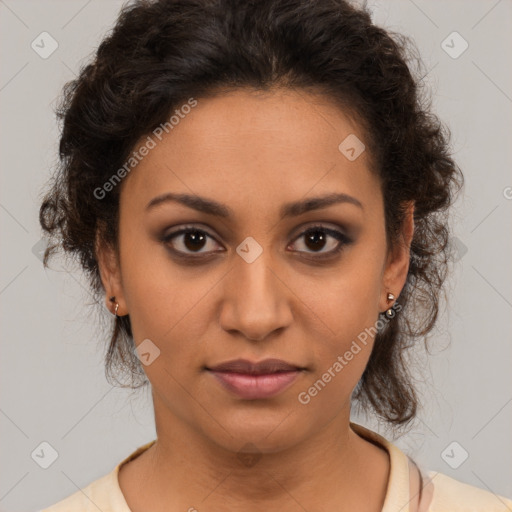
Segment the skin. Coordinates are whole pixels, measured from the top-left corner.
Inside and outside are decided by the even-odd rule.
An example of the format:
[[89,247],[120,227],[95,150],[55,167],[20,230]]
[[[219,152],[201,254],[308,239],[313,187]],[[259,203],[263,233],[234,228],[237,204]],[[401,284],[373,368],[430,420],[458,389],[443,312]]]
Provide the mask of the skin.
[[[364,370],[373,346],[373,339],[306,405],[298,402],[298,394],[309,389],[366,328],[371,328],[391,303],[386,298],[390,291],[398,298],[406,279],[409,263],[409,248],[414,228],[412,204],[403,227],[403,243],[392,250],[386,244],[383,199],[378,178],[370,172],[367,151],[351,162],[337,148],[350,133],[365,139],[359,126],[326,98],[303,91],[279,90],[261,93],[239,90],[202,100],[149,153],[123,181],[120,202],[120,262],[112,249],[98,241],[97,250],[107,306],[113,311],[108,297],[115,295],[120,316],[129,314],[136,345],[149,338],[160,350],[160,355],[144,369],[152,387],[157,435],[157,444],[120,469],[119,484],[132,512],[187,510],[234,511],[381,510],[388,484],[389,459],[386,451],[355,434],[349,424],[351,395]],[[266,400],[245,400],[226,391],[204,367],[237,358],[259,361],[273,356],[306,368],[288,390]],[[146,211],[146,205],[157,196],[168,192],[196,194],[222,203],[233,210],[233,217],[222,219],[170,201]],[[282,204],[335,192],[349,194],[363,204],[340,203],[285,219],[278,217]],[[335,249],[339,241],[326,234],[325,244],[310,245],[303,232],[314,223],[346,233],[353,241],[322,264],[314,259]],[[183,234],[165,243],[160,237],[190,224],[209,233],[204,242],[194,247]],[[264,250],[256,260],[248,264],[235,250],[250,235]],[[210,253],[200,264],[188,265],[171,255],[169,247],[192,255]],[[249,466],[241,461],[238,451],[259,453],[257,462]]]

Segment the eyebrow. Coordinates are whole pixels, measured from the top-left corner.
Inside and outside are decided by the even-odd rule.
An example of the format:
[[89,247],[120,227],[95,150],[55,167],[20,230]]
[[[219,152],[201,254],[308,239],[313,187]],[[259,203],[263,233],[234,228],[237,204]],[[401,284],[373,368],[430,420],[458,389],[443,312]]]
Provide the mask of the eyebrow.
[[[225,218],[229,218],[233,215],[233,211],[225,205],[210,199],[196,195],[171,193],[167,193],[156,197],[150,201],[146,207],[146,211],[150,210],[158,205],[169,202],[176,202],[201,212],[215,216]],[[362,203],[356,198],[344,193],[333,193],[328,195],[311,198],[285,204],[280,210],[280,215],[281,219],[297,216],[310,211],[326,208],[334,204],[342,203],[346,203],[354,205],[364,210]]]

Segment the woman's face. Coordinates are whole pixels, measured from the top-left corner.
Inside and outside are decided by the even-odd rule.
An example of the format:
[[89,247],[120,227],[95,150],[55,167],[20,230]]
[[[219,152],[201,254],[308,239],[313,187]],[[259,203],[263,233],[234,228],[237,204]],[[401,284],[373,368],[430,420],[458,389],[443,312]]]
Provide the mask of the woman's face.
[[[399,296],[408,270],[408,249],[387,254],[383,200],[378,179],[369,170],[368,155],[359,144],[365,140],[361,130],[325,99],[302,92],[257,93],[241,90],[211,99],[198,99],[196,107],[182,109],[168,134],[150,135],[155,144],[123,181],[120,203],[120,267],[100,263],[107,294],[116,296],[121,316],[129,313],[134,337],[146,373],[152,385],[156,422],[179,422],[229,450],[238,450],[245,442],[255,442],[262,453],[287,448],[313,435],[334,419],[346,423],[350,413],[350,396],[364,370],[371,351],[379,312],[388,308],[387,291]],[[274,357],[302,368],[285,389],[268,398],[248,398],[225,388],[208,368],[238,357],[255,362]],[[316,209],[314,199],[337,194],[347,198]],[[168,193],[191,196],[188,205],[170,199],[155,201]],[[409,221],[405,236],[412,236],[412,225]],[[208,205],[210,212],[193,208]],[[171,236],[186,227],[190,231]],[[143,137],[138,148],[149,141]]]

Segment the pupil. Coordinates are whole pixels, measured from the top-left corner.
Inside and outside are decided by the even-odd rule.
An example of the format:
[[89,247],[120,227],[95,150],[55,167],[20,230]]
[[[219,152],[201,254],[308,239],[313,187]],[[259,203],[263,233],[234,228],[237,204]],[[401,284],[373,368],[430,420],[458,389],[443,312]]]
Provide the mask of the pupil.
[[[203,234],[199,232],[190,232],[185,234],[185,240],[184,242],[187,249],[193,250],[202,248],[201,245],[204,241],[205,238]],[[189,244],[188,241],[192,241]]]
[[[323,232],[319,230],[314,230],[316,231],[309,232],[311,233],[307,238],[306,244],[307,244],[310,249],[322,249],[325,244],[325,238]],[[309,247],[309,241],[313,242],[313,247]],[[319,241],[323,243],[321,247],[317,245]]]

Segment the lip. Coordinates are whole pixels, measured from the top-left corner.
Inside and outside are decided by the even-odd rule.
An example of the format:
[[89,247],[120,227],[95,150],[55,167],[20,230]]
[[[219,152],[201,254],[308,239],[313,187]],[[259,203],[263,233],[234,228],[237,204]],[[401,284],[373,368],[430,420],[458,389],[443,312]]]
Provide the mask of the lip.
[[230,372],[248,374],[254,375],[269,374],[281,372],[295,371],[305,369],[299,366],[280,359],[270,358],[257,362],[253,362],[246,359],[239,359],[227,361],[212,367],[207,367],[207,369],[216,372]]
[[292,385],[305,368],[303,368],[279,359],[268,359],[258,362],[253,362],[243,359],[238,359],[225,362],[207,369],[224,388],[242,398],[247,399],[260,399],[269,398],[282,392]]
[[251,400],[269,398],[282,392],[290,386],[297,379],[301,372],[301,370],[296,369],[292,371],[277,372],[270,374],[247,374],[232,372],[221,372],[209,370],[211,373],[224,388],[242,398]]

